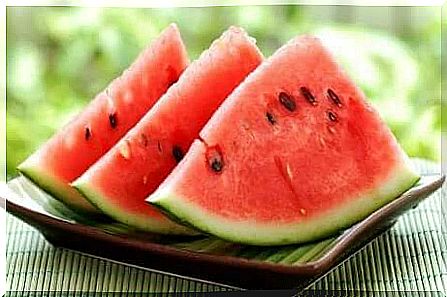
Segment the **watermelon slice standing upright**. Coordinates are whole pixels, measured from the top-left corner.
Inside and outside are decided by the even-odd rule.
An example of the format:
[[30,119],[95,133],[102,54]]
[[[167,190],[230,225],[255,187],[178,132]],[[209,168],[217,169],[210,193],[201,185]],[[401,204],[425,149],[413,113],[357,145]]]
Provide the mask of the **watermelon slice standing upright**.
[[163,180],[181,159],[203,126],[222,102],[245,77],[261,63],[262,56],[252,39],[240,28],[230,27],[212,46],[187,68],[180,78],[141,120],[138,124],[125,135],[122,140],[72,184],[78,189],[94,204],[108,215],[131,226],[144,230],[162,233],[172,233],[172,222],[152,207],[146,204],[144,200]]
[[182,161],[147,200],[179,219],[206,232],[234,242],[257,245],[276,245],[306,242],[323,238],[353,224],[396,197],[414,184],[419,178],[410,166],[408,158],[376,111],[367,103],[363,94],[340,68],[318,39],[309,36],[295,38],[280,49],[253,72],[223,103],[200,133],[201,137],[194,142]]
[[72,208],[85,212],[96,212],[97,210],[75,190],[68,184],[78,177],[117,142],[154,104],[178,78],[188,64],[187,53],[176,25],[172,24],[164,30],[158,38],[142,52],[133,64],[118,78],[111,82],[109,86],[95,97],[83,111],[70,122],[62,128],[36,152],[18,166],[18,170],[42,188]]

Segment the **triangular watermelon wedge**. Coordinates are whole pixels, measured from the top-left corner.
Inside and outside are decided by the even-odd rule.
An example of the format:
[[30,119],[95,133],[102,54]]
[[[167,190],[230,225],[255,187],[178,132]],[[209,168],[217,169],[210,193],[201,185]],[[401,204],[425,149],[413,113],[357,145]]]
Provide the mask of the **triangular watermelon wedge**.
[[144,199],[154,191],[181,159],[202,128],[222,102],[250,72],[256,68],[262,60],[262,56],[255,43],[241,28],[232,27],[213,43],[210,48],[188,67],[180,78],[141,120],[138,124],[125,135],[122,140],[72,184],[94,204],[104,212],[119,221],[143,230],[162,233],[172,233],[172,223],[156,209],[146,204]]
[[364,95],[339,67],[329,53],[315,37],[303,36],[291,41],[280,49],[253,72],[226,100],[200,133],[200,139],[196,140],[182,161],[152,195],[148,198],[149,202],[161,208],[174,217],[206,232],[234,242],[257,245],[279,245],[313,241],[330,235],[362,219],[412,186],[419,178],[410,165],[407,157],[386,125],[375,110],[367,103]]
[[118,78],[111,82],[109,86],[95,97],[83,111],[70,122],[62,128],[35,153],[18,166],[18,170],[39,186],[74,209],[85,212],[97,212],[97,210],[75,190],[68,184],[78,177],[107,151],[141,118],[178,78],[188,64],[187,53],[176,25],[172,24],[164,30],[156,40],[140,54],[134,63]]

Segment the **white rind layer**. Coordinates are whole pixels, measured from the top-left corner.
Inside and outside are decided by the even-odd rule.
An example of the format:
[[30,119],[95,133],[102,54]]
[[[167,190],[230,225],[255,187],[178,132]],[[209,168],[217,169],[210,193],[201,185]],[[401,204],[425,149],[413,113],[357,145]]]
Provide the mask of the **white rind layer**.
[[74,210],[89,214],[91,213],[98,214],[98,210],[93,206],[80,194],[66,183],[61,181],[60,178],[54,176],[39,163],[40,158],[40,151],[38,151],[24,162],[18,166],[19,172],[45,191]]
[[109,216],[118,221],[143,231],[165,234],[182,235],[196,235],[197,232],[175,223],[164,217],[158,218],[152,218],[148,216],[133,214],[131,215],[127,212],[122,210],[119,205],[111,202],[104,198],[105,196],[93,188],[88,179],[88,174],[85,174],[78,179],[71,185],[75,188],[87,198],[90,202]]
[[249,221],[237,221],[228,219],[210,212],[180,194],[172,191],[169,184],[165,184],[150,196],[147,201],[171,214],[179,220],[184,221],[202,231],[233,242],[255,245],[280,245],[307,242],[316,240],[326,237],[352,225],[366,217],[371,213],[394,199],[407,190],[419,180],[419,176],[412,168],[407,157],[403,153],[404,159],[389,174],[388,178],[382,182],[380,186],[356,197],[351,197],[348,202],[319,214],[319,215],[294,223],[276,223],[260,222],[255,220]]

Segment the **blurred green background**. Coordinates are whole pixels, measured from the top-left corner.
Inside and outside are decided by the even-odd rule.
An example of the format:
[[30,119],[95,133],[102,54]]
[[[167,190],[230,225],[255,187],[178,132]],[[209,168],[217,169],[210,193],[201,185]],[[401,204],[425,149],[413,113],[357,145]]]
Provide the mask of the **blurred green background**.
[[16,174],[15,167],[65,123],[85,106],[89,100],[127,67],[148,42],[157,36],[160,31],[171,22],[178,23],[192,60],[230,25],[242,26],[254,37],[264,54],[268,56],[283,43],[298,34],[307,33],[317,34],[332,49],[353,79],[358,83],[385,119],[409,155],[438,160],[441,154],[441,110],[440,106],[441,70],[441,37],[441,9],[434,7],[389,7],[317,6],[250,6],[246,7],[174,8],[155,9],[121,8],[37,7],[7,7],[7,173],[9,178]]

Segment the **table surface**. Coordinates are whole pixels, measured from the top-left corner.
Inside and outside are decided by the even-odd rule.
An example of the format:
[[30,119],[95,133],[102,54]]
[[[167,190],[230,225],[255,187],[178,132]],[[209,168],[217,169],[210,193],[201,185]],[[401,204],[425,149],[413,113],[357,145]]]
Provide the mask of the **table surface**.
[[[447,292],[447,231],[443,227],[446,215],[445,211],[447,187],[444,183],[443,188],[424,201],[416,208],[411,210],[399,218],[398,222],[387,232],[374,240],[359,252],[312,285],[309,289],[323,290],[362,291],[432,291]],[[224,291],[229,289],[225,286],[131,266],[93,257],[65,249],[51,246],[38,231],[12,216],[7,214],[7,264],[6,268],[7,280],[7,291],[19,293],[30,291],[55,291],[60,292],[71,291],[94,292],[159,292]],[[440,166],[426,161],[413,160],[418,170],[422,173],[440,172]]]

